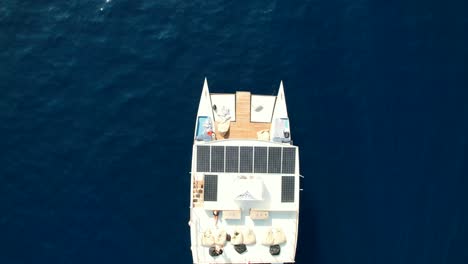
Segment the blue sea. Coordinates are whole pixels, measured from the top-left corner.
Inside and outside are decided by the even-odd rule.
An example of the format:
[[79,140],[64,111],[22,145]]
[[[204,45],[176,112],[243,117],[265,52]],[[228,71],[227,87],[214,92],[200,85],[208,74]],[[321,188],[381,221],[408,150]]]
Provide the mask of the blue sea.
[[296,263],[338,264],[353,263],[468,264],[468,30],[468,1],[371,1],[367,0],[289,1],[74,0],[1,0],[0,7],[0,264],[53,263],[191,263],[189,232],[190,169],[195,117],[204,77],[213,93],[249,90],[258,94],[275,94],[283,79],[291,122],[291,134],[300,151],[302,182],[300,226]]

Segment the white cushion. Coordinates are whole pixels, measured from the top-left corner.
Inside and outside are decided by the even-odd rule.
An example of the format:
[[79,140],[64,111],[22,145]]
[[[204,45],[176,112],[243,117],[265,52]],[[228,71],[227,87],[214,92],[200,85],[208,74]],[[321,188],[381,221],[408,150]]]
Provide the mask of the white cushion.
[[231,244],[236,245],[243,244],[244,240],[243,242],[243,236],[241,231],[237,230],[235,230],[235,231],[231,237]]
[[220,230],[216,236],[215,237],[215,244],[219,246],[224,246],[226,242],[226,231],[224,230]]
[[268,245],[266,246],[273,245],[277,245],[285,243],[287,241],[286,236],[281,228],[272,228],[268,229],[262,242],[263,245]]
[[286,242],[286,237],[282,229],[280,228],[275,228],[273,229],[274,239],[274,244],[281,244]]
[[262,242],[263,245],[269,246],[274,245],[274,235],[272,229],[270,229],[272,228],[268,229]]
[[217,122],[217,131],[222,134],[224,134],[228,131],[229,131],[230,126],[230,122],[228,119],[227,121],[221,122]]
[[256,238],[255,234],[252,229],[248,228],[246,228],[243,233],[244,239],[244,244],[248,245],[255,244],[256,242]]
[[213,235],[211,230],[209,229],[203,233],[202,240],[202,245],[206,247],[209,247],[214,245],[215,243],[215,239]]

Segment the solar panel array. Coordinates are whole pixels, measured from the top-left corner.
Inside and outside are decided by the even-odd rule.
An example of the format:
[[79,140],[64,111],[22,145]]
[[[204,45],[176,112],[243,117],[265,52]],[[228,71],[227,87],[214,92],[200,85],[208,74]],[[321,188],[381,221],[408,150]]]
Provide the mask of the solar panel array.
[[281,202],[285,203],[294,202],[295,192],[295,181],[294,176],[282,176],[282,180],[281,197]]
[[204,201],[217,201],[218,187],[218,175],[205,175],[204,184]]
[[296,147],[269,147],[259,146],[255,147],[249,146],[196,146],[197,160],[196,168],[197,172],[216,172],[220,173],[224,172],[231,173],[273,173],[294,174],[296,166]]

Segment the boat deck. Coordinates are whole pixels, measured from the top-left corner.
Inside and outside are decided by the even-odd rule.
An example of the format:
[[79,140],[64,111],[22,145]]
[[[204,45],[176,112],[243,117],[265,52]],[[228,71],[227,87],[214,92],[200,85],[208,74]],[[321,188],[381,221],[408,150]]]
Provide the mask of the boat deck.
[[[192,251],[195,263],[289,263],[294,262],[296,249],[297,235],[297,224],[298,214],[294,211],[289,212],[285,211],[269,212],[270,218],[263,220],[256,220],[249,217],[248,208],[242,208],[241,218],[237,220],[233,219],[224,219],[225,212],[221,211],[217,224],[213,218],[212,211],[201,208],[197,208],[192,211],[191,231],[192,233]],[[209,255],[209,248],[201,245],[200,241],[204,231],[211,230],[215,233],[223,230],[232,235],[235,231],[240,229],[245,228],[251,229],[254,233],[256,238],[256,243],[247,246],[247,251],[242,254],[236,252],[233,245],[229,242],[223,247],[224,253],[218,257],[213,257]],[[286,237],[287,242],[281,245],[281,254],[277,256],[272,256],[269,252],[269,247],[262,244],[267,232],[271,227],[281,227]]]
[[230,122],[230,128],[228,132],[223,136],[218,132],[216,136],[218,140],[225,139],[257,139],[257,132],[264,130],[269,130],[271,126],[271,122],[251,122],[251,93],[249,92],[238,91],[235,96],[236,100],[235,107],[236,114],[235,121]]
[[[235,93],[210,93],[205,79],[197,113],[192,160],[190,221],[191,251],[194,263],[200,264],[217,263],[294,263],[297,243],[299,212],[299,155],[297,147],[292,145],[289,123],[282,81],[280,85],[277,96],[252,94],[247,91],[239,91]],[[216,256],[215,245],[223,248],[224,253]],[[227,131],[223,136],[221,131]]]

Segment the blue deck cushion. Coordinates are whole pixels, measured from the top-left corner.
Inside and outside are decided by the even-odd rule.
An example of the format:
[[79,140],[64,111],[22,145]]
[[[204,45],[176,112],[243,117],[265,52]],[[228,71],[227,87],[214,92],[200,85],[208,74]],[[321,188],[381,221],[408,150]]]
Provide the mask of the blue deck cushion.
[[212,137],[211,136],[207,134],[207,128],[205,125],[205,124],[209,124],[210,128],[212,125],[211,118],[207,116],[199,116],[197,122],[196,136],[196,140],[202,141],[211,141],[212,139]]

